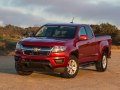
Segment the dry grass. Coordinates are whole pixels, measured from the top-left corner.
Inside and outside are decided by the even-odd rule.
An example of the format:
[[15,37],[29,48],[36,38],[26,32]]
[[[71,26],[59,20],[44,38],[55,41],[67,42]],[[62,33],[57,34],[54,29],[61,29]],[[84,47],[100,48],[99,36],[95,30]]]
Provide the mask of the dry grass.
[[16,42],[14,41],[7,40],[3,41],[0,41],[0,55],[11,55],[9,56],[14,55],[14,53]]
[[113,50],[120,50],[120,46],[114,46],[113,44],[112,49]]
[[5,46],[5,42],[0,42],[0,47],[5,48],[6,44]]

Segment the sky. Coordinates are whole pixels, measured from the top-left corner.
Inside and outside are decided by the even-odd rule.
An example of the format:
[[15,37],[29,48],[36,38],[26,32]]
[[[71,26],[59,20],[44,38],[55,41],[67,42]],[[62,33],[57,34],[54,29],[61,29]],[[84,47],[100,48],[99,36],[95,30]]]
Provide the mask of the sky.
[[74,21],[74,23],[91,24],[95,24],[106,23],[108,22],[117,26],[120,27],[120,0],[0,0],[0,25],[6,25],[11,24],[13,25],[26,27],[29,26],[37,26],[48,23],[67,23],[71,22],[73,17],[75,18]]

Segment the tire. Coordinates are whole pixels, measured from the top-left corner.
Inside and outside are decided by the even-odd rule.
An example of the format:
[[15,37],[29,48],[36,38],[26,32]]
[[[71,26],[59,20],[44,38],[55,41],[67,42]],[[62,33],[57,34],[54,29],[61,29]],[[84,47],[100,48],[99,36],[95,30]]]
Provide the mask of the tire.
[[96,70],[100,72],[102,72],[106,71],[108,62],[106,53],[104,51],[101,57],[101,60],[96,62],[95,67],[96,65]]
[[24,65],[18,64],[20,63],[15,62],[15,66],[16,72],[20,75],[30,75],[34,72],[32,71],[25,71],[24,69]]
[[61,73],[61,77],[66,78],[74,78],[77,74],[79,70],[79,67],[78,60],[75,56],[71,55],[68,63],[67,68],[66,66],[63,73]]

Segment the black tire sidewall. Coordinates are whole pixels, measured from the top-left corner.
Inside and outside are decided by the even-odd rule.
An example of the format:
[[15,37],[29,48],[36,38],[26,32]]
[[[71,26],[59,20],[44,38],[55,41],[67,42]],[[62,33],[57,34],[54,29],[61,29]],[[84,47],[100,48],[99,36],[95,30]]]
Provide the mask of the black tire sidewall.
[[65,67],[64,74],[63,72],[62,77],[67,78],[74,78],[77,74],[79,70],[79,66],[78,59],[73,55],[71,55],[69,59],[70,60],[68,61],[73,60],[75,61],[77,65],[77,69],[75,73],[72,75],[68,73],[67,67]]
[[[105,52],[103,52],[100,60],[96,62],[96,67],[97,71],[102,72],[106,71],[108,63],[107,56]],[[103,59],[104,55],[106,58],[106,67],[104,69],[103,64]]]
[[[101,61],[101,66],[104,72],[107,68],[108,62],[106,53],[103,53]],[[106,58],[106,67],[104,69],[103,64],[103,59],[104,55]]]
[[22,63],[15,62],[15,66],[16,72],[20,75],[29,75],[33,73],[33,71],[25,71],[24,69],[24,65],[20,64]]

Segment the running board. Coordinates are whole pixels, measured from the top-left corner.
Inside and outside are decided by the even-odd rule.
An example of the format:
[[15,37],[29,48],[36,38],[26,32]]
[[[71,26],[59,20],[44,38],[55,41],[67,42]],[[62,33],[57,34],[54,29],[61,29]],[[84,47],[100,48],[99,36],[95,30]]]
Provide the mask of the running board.
[[90,62],[88,63],[84,63],[78,65],[81,67],[87,67],[92,66],[96,63],[94,62]]

